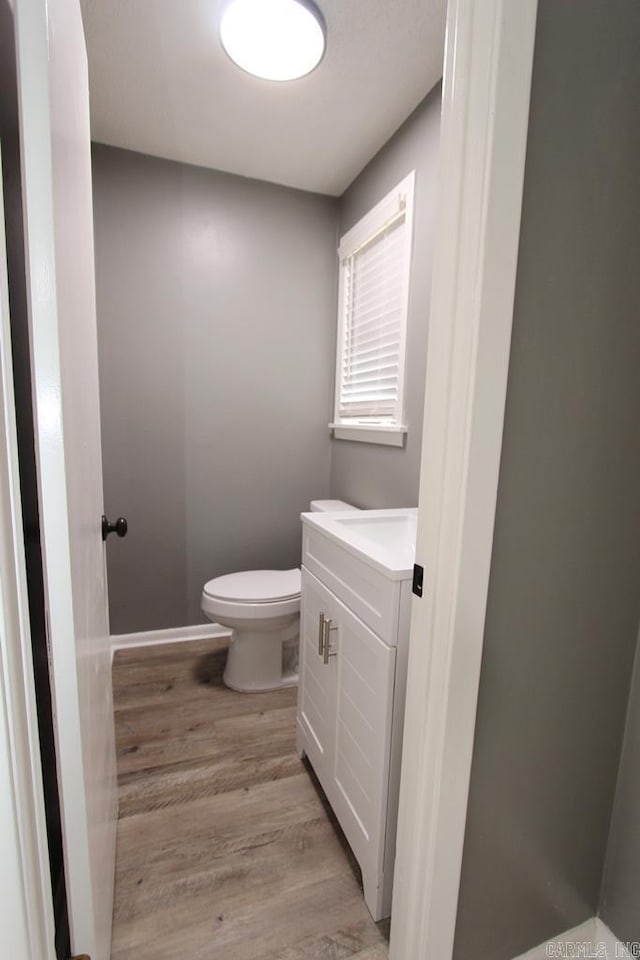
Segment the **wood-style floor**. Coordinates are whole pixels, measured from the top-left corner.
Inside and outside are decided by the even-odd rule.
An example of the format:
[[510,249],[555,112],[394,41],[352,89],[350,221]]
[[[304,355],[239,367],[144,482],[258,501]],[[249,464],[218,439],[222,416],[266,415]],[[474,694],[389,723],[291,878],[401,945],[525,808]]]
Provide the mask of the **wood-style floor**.
[[114,659],[114,695],[120,795],[112,960],[374,960],[387,960],[385,932],[373,923],[364,904],[355,865],[309,773],[295,754],[295,688],[267,694],[241,695],[223,687],[221,678],[226,652],[224,643],[208,641],[165,645],[118,652]]

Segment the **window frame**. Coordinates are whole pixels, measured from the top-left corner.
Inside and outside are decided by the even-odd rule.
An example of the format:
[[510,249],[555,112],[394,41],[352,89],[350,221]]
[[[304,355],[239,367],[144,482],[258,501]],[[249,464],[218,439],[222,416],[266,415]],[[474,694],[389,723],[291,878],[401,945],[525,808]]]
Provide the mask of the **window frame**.
[[[334,419],[329,425],[335,439],[358,441],[399,447],[403,446],[408,429],[405,421],[405,388],[406,356],[413,245],[413,226],[415,183],[414,169],[386,194],[380,201],[340,238],[338,247],[339,269],[337,330],[334,391]],[[404,215],[402,301],[402,312],[400,328],[400,344],[398,353],[397,402],[393,418],[341,418],[339,412],[342,376],[346,314],[345,305],[346,294],[345,261],[379,232],[392,220]]]

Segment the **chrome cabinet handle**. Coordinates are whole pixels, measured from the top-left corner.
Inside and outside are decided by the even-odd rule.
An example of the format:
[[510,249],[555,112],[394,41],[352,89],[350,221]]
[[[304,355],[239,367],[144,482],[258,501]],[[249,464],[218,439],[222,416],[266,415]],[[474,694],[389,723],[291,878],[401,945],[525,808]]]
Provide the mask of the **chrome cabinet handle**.
[[320,611],[319,616],[318,646],[318,654],[323,657],[324,648],[325,620],[324,613]]
[[334,652],[330,652],[330,631],[338,629],[337,625],[333,625],[331,618],[325,618],[323,625],[323,661],[326,666],[329,662],[329,658],[338,655]]

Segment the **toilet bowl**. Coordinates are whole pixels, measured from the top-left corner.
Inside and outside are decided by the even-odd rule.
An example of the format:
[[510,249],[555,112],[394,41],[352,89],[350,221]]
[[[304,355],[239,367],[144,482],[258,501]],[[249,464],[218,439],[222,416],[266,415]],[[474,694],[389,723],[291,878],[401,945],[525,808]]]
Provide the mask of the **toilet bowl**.
[[[223,679],[225,685],[239,692],[264,692],[294,685],[298,682],[297,664],[301,579],[300,569],[268,570],[245,571],[224,575],[208,581],[203,588],[201,608],[207,619],[233,630]],[[331,500],[311,502],[311,511],[334,512],[357,509],[342,501]]]
[[223,678],[225,685],[239,692],[262,692],[297,684],[297,657],[292,657],[291,649],[297,640],[299,631],[300,589],[301,576],[299,568],[287,571],[269,570],[239,572],[213,579],[204,585],[201,606],[207,618],[229,628],[233,631]]

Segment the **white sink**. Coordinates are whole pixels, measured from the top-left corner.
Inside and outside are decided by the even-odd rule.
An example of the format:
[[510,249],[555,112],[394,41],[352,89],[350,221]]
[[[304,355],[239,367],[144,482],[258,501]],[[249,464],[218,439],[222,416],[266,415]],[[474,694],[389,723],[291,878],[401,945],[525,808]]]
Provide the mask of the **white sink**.
[[390,515],[363,516],[362,512],[354,516],[339,516],[334,519],[339,528],[344,528],[348,536],[356,536],[376,546],[394,551],[409,548],[415,552],[415,542],[417,523],[417,517],[415,512]]
[[415,556],[417,520],[417,508],[402,508],[383,510],[371,510],[337,513],[306,513],[302,515],[304,521],[324,532],[330,538],[378,569],[392,579],[403,579],[412,572]]

